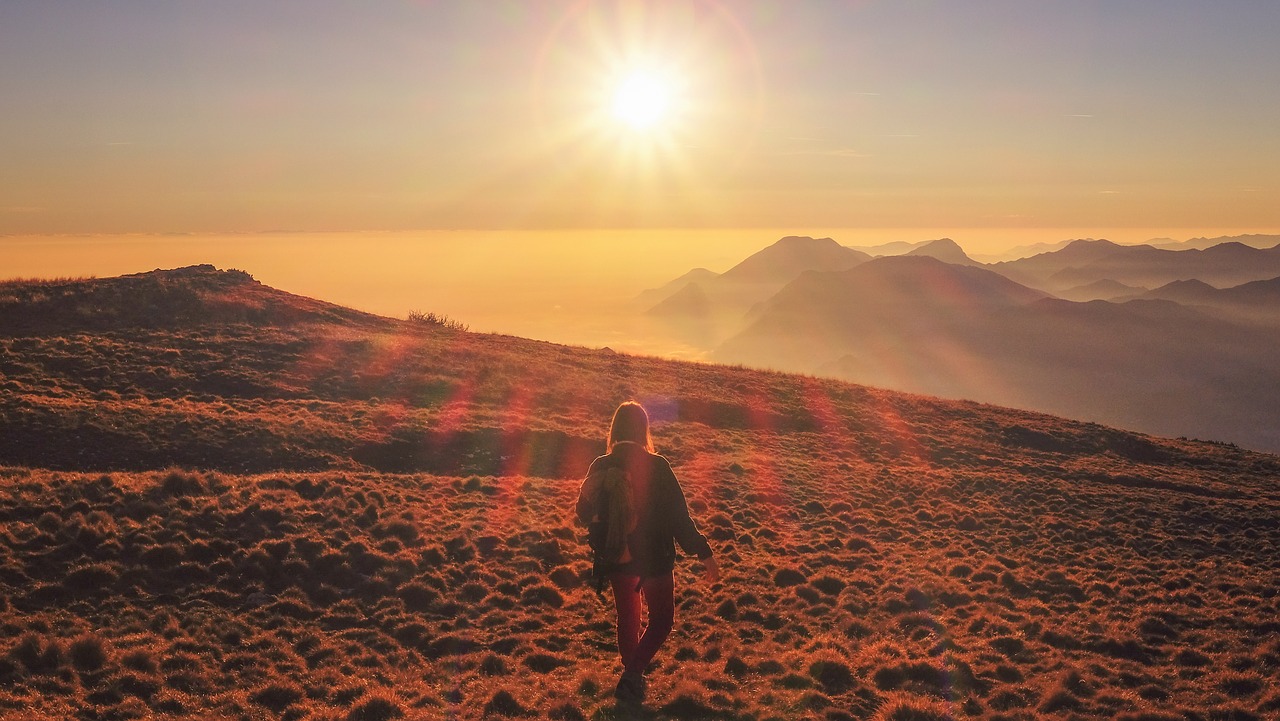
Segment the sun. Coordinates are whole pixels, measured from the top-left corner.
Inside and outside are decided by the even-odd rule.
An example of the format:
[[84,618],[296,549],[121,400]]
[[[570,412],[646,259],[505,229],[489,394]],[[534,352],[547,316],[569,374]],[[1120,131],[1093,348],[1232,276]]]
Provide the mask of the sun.
[[672,84],[665,78],[655,73],[639,71],[623,77],[613,90],[611,109],[613,118],[625,126],[637,131],[651,131],[661,126],[668,120],[673,108],[674,94]]

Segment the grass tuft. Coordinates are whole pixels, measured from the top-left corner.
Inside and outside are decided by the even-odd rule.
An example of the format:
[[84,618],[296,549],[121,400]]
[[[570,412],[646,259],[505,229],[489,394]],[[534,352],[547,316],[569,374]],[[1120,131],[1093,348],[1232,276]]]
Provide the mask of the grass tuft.
[[871,721],[956,721],[956,717],[948,704],[937,699],[917,696],[900,692],[886,696],[871,718]]
[[527,716],[531,712],[519,702],[507,690],[500,690],[493,695],[483,708],[482,713],[484,717],[498,716],[507,717]]
[[405,716],[405,711],[394,697],[382,692],[376,692],[352,707],[346,716],[344,721],[391,721]]
[[107,663],[109,659],[109,652],[106,642],[99,636],[90,634],[79,637],[72,641],[68,649],[68,654],[74,668],[83,673],[91,673],[101,670]]

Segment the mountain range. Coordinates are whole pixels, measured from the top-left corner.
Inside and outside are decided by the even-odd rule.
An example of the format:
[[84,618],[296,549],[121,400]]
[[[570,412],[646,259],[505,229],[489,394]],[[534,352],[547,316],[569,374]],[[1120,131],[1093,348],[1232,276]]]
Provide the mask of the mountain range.
[[1173,250],[1206,249],[1226,242],[1235,242],[1261,249],[1269,248],[1280,244],[1280,235],[1272,234],[1245,234],[1245,235],[1191,238],[1185,241],[1178,241],[1168,238],[1151,239],[1146,244],[1161,249]]
[[1229,440],[1272,451],[1280,450],[1280,345],[1274,341],[1280,318],[1280,246],[1261,250],[1231,241],[1202,250],[1173,251],[1094,240],[1076,240],[1055,251],[1015,261],[985,265],[972,260],[953,242],[943,239],[916,246],[906,254],[876,258],[840,270],[811,263],[769,298],[736,313],[700,314],[704,299],[689,291],[654,308],[673,324],[697,317],[711,359],[831,376],[900,390],[1024,407],[1157,433]]
[[1145,245],[1123,246],[1106,241],[1076,241],[1059,251],[992,265],[993,270],[1022,283],[1053,292],[1076,288],[1105,280],[1143,288],[1154,288],[1174,281],[1195,279],[1220,287],[1237,285],[1256,280],[1265,280],[1280,276],[1280,245],[1262,250],[1234,242],[1227,242],[1202,250],[1164,250]]

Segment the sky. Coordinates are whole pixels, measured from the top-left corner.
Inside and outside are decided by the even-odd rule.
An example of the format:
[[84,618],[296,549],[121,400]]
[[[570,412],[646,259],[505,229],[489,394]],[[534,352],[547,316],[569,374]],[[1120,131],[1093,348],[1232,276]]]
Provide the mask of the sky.
[[[530,1],[146,0],[3,0],[0,11],[0,235],[443,229],[512,230],[675,228],[1179,228],[1268,231],[1280,230],[1280,3],[1273,0],[944,0],[613,2]],[[638,76],[657,86],[657,97],[639,102],[658,116],[642,128],[618,113],[618,89]]]

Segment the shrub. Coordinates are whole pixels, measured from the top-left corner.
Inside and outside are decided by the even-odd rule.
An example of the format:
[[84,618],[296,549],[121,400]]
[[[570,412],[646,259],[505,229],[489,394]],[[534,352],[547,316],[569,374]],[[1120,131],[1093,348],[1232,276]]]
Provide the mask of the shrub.
[[837,595],[845,588],[845,582],[832,576],[825,575],[813,580],[812,585],[820,591],[828,595]]
[[346,717],[346,721],[388,721],[402,717],[406,714],[397,701],[391,697],[384,694],[373,694],[360,703],[352,707]]
[[493,695],[483,708],[482,715],[486,717],[493,716],[500,716],[511,717],[528,715],[530,711],[522,705],[506,690],[500,690]]
[[567,702],[553,708],[549,713],[548,717],[557,721],[586,721],[586,717],[579,708]]
[[72,642],[69,648],[69,655],[73,666],[79,671],[86,673],[98,671],[104,667],[108,659],[108,653],[106,645],[102,639],[94,635],[86,635],[78,638]]
[[153,673],[157,671],[157,664],[153,655],[147,649],[136,649],[125,654],[121,659],[121,664],[127,668],[146,673]]
[[172,497],[196,496],[206,494],[208,490],[203,479],[194,473],[177,469],[168,470],[160,483],[160,489],[163,494]]
[[808,669],[810,675],[826,694],[838,694],[852,689],[856,683],[854,676],[848,665],[841,661],[830,659],[824,659],[813,662]]
[[1184,649],[1177,654],[1174,661],[1181,666],[1192,667],[1201,667],[1209,665],[1212,660],[1210,657],[1194,649]]
[[662,712],[675,718],[684,719],[706,719],[723,718],[725,715],[700,700],[687,693],[680,693],[673,699],[661,707]]
[[727,599],[719,604],[715,611],[715,615],[723,619],[730,621],[736,620],[738,616],[738,611],[737,606],[732,599]]
[[469,331],[468,325],[443,314],[438,314],[434,312],[425,312],[416,310],[410,310],[407,317],[409,322],[421,325],[434,326],[457,331]]
[[289,682],[277,682],[268,685],[253,693],[250,697],[251,701],[267,708],[278,714],[288,707],[302,699],[304,694],[301,688]]
[[434,603],[439,599],[439,592],[419,582],[414,581],[400,586],[395,593],[404,603],[407,610],[418,612],[429,610]]
[[523,659],[522,664],[534,671],[540,673],[547,673],[557,668],[570,665],[572,663],[563,658],[551,654],[541,653],[533,653]]
[[1056,692],[1051,695],[1040,705],[1039,710],[1042,713],[1056,713],[1062,711],[1079,711],[1083,706],[1082,702],[1069,692],[1064,689]]
[[62,667],[66,660],[66,652],[56,639],[50,639],[46,644],[37,634],[26,634],[10,652],[10,657],[22,665],[32,674],[52,674]]
[[112,564],[98,563],[79,567],[71,571],[64,577],[62,584],[65,589],[75,592],[90,592],[115,583],[119,577],[116,566]]
[[871,721],[954,721],[955,717],[944,703],[933,699],[918,697],[905,694],[890,696],[877,710]]
[[493,654],[488,654],[480,663],[479,670],[482,675],[489,676],[501,676],[509,674],[509,670],[504,659],[500,656]]
[[560,566],[552,571],[549,576],[550,580],[557,586],[561,588],[568,589],[579,587],[581,584],[581,579],[578,573],[568,566]]
[[522,602],[527,605],[545,605],[557,608],[561,607],[565,600],[558,590],[551,586],[543,584],[538,584],[529,587],[524,590],[521,595]]
[[803,583],[807,580],[805,575],[797,569],[791,568],[784,568],[777,571],[774,575],[773,581],[776,586],[783,587],[794,586]]
[[884,666],[876,670],[872,679],[875,685],[882,690],[891,690],[907,688],[943,695],[950,684],[948,675],[944,670],[924,661],[916,661]]

